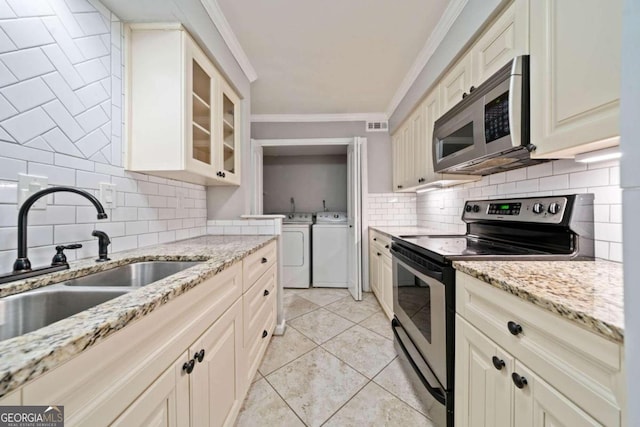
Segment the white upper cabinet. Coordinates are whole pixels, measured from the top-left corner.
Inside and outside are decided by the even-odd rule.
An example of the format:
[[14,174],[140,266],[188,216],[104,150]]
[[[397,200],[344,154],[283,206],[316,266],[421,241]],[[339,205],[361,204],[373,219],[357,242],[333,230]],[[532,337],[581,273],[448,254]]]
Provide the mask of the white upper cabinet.
[[619,135],[619,112],[622,0],[535,0],[530,3],[531,131],[531,142],[538,147],[532,155],[541,158],[572,157],[576,154],[619,144],[617,139],[602,141]]
[[442,79],[439,85],[440,95],[441,115],[445,113],[462,100],[465,93],[468,93],[471,86],[471,53],[466,53],[463,58],[458,61]]
[[529,0],[517,0],[507,7],[474,44],[470,51],[472,67],[471,79],[472,85],[477,86],[486,80],[516,56],[524,55],[529,53],[529,27],[528,14]]
[[220,74],[211,61],[184,29],[179,24],[132,24],[128,26],[127,83],[127,101],[129,109],[127,119],[128,134],[126,168],[130,170],[207,185],[240,185],[240,142],[238,130],[240,126],[240,99]]

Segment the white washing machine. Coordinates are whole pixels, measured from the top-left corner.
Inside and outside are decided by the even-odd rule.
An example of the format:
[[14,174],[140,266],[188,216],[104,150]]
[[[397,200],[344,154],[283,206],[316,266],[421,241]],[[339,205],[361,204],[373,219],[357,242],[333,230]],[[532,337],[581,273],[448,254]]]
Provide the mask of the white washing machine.
[[316,215],[316,221],[313,226],[312,265],[312,279],[314,287],[327,287],[346,288],[348,284],[348,266],[347,262],[348,232],[347,214],[344,212],[318,212]]
[[282,282],[284,288],[309,288],[311,281],[311,226],[313,222],[313,214],[309,213],[295,213],[293,214],[287,214],[283,222],[282,238],[283,262]]

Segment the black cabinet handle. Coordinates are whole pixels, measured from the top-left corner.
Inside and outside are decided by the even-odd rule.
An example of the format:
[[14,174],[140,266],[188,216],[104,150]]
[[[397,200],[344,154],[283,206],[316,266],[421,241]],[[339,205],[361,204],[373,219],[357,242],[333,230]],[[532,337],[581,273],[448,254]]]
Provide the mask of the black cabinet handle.
[[510,333],[515,336],[516,336],[522,333],[523,331],[522,326],[512,321],[509,321],[507,325]]
[[377,241],[377,238],[373,238],[373,241]]
[[205,353],[205,351],[206,350],[202,349],[194,355],[194,359],[198,361],[200,363],[203,361]]
[[263,264],[268,262],[268,259],[266,257],[262,257],[261,262]]
[[475,86],[471,86],[469,90],[469,93],[471,93],[476,89]]
[[222,174],[222,177],[226,177],[226,173],[224,171]]
[[262,334],[262,338],[266,338],[268,335],[268,333],[265,329]]
[[386,247],[384,248],[389,249],[389,245],[388,244],[384,246]]
[[184,363],[182,368],[187,374],[191,374],[194,368],[195,364],[195,360],[193,359],[192,359],[187,362]]
[[401,185],[397,185],[397,189],[398,188],[400,189],[404,187]]
[[381,253],[379,252],[377,252],[377,256],[381,256]]
[[492,357],[492,362],[494,366],[497,370],[502,370],[505,366],[505,361],[495,356]]
[[462,99],[465,99],[468,95],[465,91],[462,95]]
[[263,295],[264,296],[268,296],[270,294],[268,290],[265,289]]
[[512,379],[517,388],[522,389],[528,384],[527,380],[524,376],[520,376],[519,374],[514,372],[512,375]]

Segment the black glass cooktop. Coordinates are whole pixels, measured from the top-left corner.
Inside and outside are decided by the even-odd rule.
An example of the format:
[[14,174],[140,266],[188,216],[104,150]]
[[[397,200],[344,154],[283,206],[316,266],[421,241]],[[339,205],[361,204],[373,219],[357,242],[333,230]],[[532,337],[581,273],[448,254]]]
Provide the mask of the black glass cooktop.
[[450,236],[419,236],[403,238],[404,241],[425,250],[451,260],[458,259],[466,259],[478,257],[506,257],[522,255],[545,255],[546,253],[522,247],[505,244],[470,236]]

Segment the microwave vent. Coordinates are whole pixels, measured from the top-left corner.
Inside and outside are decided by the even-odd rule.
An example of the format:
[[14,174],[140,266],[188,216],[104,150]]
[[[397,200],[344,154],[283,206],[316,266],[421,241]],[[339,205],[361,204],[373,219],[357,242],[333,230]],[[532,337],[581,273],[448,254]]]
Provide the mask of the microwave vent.
[[366,124],[366,131],[369,132],[388,132],[388,121],[367,121]]

